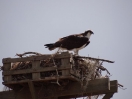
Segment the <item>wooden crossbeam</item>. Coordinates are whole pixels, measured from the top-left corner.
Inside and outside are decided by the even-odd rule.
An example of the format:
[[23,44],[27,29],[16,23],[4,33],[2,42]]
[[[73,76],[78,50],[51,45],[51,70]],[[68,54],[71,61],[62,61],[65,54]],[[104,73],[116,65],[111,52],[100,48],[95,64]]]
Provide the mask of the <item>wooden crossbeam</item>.
[[[88,85],[86,89],[87,90],[83,90],[83,89],[80,83],[78,82],[71,82],[65,86],[61,85],[61,86],[56,85],[58,84],[52,84],[44,85],[40,87],[34,87],[33,89],[33,83],[29,82],[28,83],[29,87],[30,85],[30,90],[26,87],[24,88],[20,91],[18,91],[16,95],[16,93],[17,92],[12,91],[8,92],[0,92],[0,99],[15,99],[15,97],[17,94],[17,98],[18,99],[31,99],[30,91],[31,92],[32,92],[32,97],[35,97],[38,99],[48,99],[46,98],[52,99],[56,98],[57,99],[57,96],[60,99],[80,97],[92,95],[106,94],[107,95],[102,99],[108,99],[110,98],[105,98],[105,97],[109,97],[111,95],[108,93],[113,93],[117,92],[118,86],[117,87],[117,82],[116,80],[112,81],[110,81],[110,83],[108,78],[103,78],[105,79],[101,79],[91,80]],[[36,96],[33,95],[37,94],[36,95]],[[9,94],[9,98],[8,96]],[[36,98],[32,98],[34,99]]]
[[[10,75],[19,74],[32,73],[42,72],[51,71],[55,71],[56,69],[56,67],[47,67],[41,68],[43,67],[39,67],[36,69],[30,69],[18,70],[14,70],[4,71],[3,70],[2,75]],[[71,69],[71,66],[67,66],[67,67],[62,66],[57,68],[59,69],[57,70],[64,70]]]
[[[100,91],[102,90],[99,91],[98,88],[102,89],[102,88],[99,87],[99,84],[98,86],[92,87],[92,91],[90,92],[89,86],[91,85],[88,85],[87,89],[88,88],[85,92],[79,94],[75,94],[64,96],[62,96],[58,99],[62,99],[73,98],[82,97],[96,95],[105,94],[107,95],[103,98],[106,99],[111,99],[106,97],[110,96],[111,93],[116,93],[118,89],[118,87],[117,82],[118,84],[117,80],[113,80],[115,81],[110,81],[109,85],[110,84],[109,88],[110,86],[110,90]],[[95,87],[98,87],[97,90]],[[80,89],[79,88],[79,90],[80,90]]]
[[[19,62],[32,61],[37,60],[35,61],[40,60],[45,60],[51,58],[51,55],[53,54],[45,54],[47,55],[35,56],[28,57],[18,58],[3,58],[2,62],[5,63],[15,62]],[[72,56],[68,53],[66,54],[58,54],[54,57],[57,58],[61,59],[60,58],[62,59],[63,58],[68,58]]]
[[[18,82],[19,81],[14,81],[6,82],[2,82],[2,84],[6,85],[6,86],[14,84],[17,84],[26,83],[30,80],[28,79],[26,80],[22,80]],[[46,77],[43,79],[38,79],[32,80],[30,81],[37,82],[45,82],[49,81],[56,80],[56,77]],[[78,81],[74,78],[76,77],[68,76],[59,76],[60,81],[61,80],[65,79],[69,80],[67,79],[74,81]]]

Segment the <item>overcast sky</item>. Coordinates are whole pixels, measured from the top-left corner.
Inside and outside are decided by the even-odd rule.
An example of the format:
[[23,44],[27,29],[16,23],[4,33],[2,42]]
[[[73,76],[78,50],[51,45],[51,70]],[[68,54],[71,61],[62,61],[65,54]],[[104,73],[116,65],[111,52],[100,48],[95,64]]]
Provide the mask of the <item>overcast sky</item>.
[[[125,90],[119,89],[118,93],[114,94],[113,99],[130,99],[132,98],[131,94],[132,90],[132,79],[131,75],[132,67],[132,32],[131,34],[132,26],[132,0],[0,0],[0,60],[4,58],[10,57],[14,58],[16,53],[22,53],[28,51],[33,51],[41,53],[46,54],[54,53],[56,51],[50,51],[44,48],[43,44],[54,42],[60,38],[72,34],[81,33],[86,30],[91,29],[94,33],[90,40],[90,44],[79,52],[80,55],[85,56],[98,57],[115,61],[115,63],[111,64],[105,63],[104,66],[109,70],[112,75],[111,80],[118,80],[119,83],[124,85],[127,89]],[[2,72],[0,72],[0,90],[4,89],[3,88],[2,81]],[[0,65],[3,65],[1,61]]]

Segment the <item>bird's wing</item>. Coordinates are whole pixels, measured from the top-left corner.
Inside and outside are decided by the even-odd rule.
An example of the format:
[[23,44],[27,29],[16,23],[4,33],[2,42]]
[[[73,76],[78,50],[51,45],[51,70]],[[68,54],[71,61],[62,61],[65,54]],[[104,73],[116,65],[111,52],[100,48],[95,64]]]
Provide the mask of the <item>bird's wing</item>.
[[63,37],[58,40],[58,41],[63,40],[67,38],[75,36],[78,37],[83,37],[82,33],[78,34],[75,34]]
[[66,48],[70,50],[74,48],[78,48],[87,43],[88,42],[88,38],[82,37],[78,35],[69,35],[71,36],[64,37],[62,38],[53,45],[57,47],[58,47],[62,46],[60,47]]

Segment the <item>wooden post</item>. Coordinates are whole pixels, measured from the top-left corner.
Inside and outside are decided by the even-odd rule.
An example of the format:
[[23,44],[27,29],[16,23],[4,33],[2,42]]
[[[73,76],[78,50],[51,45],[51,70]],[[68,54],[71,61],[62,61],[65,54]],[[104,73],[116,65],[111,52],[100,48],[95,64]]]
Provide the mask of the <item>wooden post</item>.
[[[67,68],[65,67],[70,67],[70,57],[69,53],[65,52],[64,52],[61,54],[62,56],[63,57],[67,55],[69,55],[69,58],[63,58],[61,60],[61,66]],[[62,76],[68,76],[70,74],[70,70],[62,70]]]
[[37,60],[33,61],[32,62],[32,68],[34,72],[32,73],[32,78],[33,80],[40,79],[40,74],[41,73],[37,72],[34,71],[38,71],[36,70],[40,68],[40,61],[35,61]]
[[108,93],[101,99],[110,99],[113,95],[115,93]]
[[[11,62],[6,62],[6,59],[4,63],[4,59],[2,60],[3,64],[3,71],[10,71],[11,66]],[[11,75],[7,75],[3,77],[3,81],[6,82],[8,82],[12,80]]]
[[32,80],[28,81],[28,83],[30,91],[32,98],[32,99],[36,99],[36,95],[34,85],[32,81],[30,81]]

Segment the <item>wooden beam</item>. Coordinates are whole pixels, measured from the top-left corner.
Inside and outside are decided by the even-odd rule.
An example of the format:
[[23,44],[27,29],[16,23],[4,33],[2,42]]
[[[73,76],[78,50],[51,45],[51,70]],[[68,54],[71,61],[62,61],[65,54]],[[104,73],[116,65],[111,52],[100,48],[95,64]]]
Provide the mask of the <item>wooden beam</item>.
[[70,84],[72,85],[68,85],[68,90],[66,90],[63,94],[63,91],[59,93],[58,92],[59,96],[70,96],[70,98],[77,96],[82,96],[93,95],[97,95],[101,93],[103,93],[110,90],[109,87],[110,87],[109,83],[109,79],[107,78],[103,79],[97,79],[89,81],[89,83],[85,90],[82,89],[84,88],[80,85],[81,84],[76,82],[74,83]]
[[[71,98],[84,97],[94,95],[105,94],[107,95],[103,97],[105,98],[106,96],[106,99],[107,99],[107,97],[111,96],[112,93],[114,93],[118,92],[118,84],[117,80],[112,80],[114,81],[110,81],[110,90],[97,92],[91,92],[91,93],[88,91],[86,91],[82,94],[76,94],[64,96],[59,97],[59,99],[64,99]],[[89,89],[89,84],[88,87]],[[95,87],[96,87],[96,86],[95,85]],[[97,87],[98,87],[98,86],[97,85]],[[96,90],[96,89],[95,88],[95,90]],[[109,98],[108,97],[108,99],[109,99]]]
[[[52,99],[54,97],[59,97],[59,99],[71,98],[80,97],[91,95],[94,95],[105,94],[113,92],[117,92],[117,84],[116,82],[118,81],[111,81],[114,83],[110,86],[109,81],[109,79],[108,78],[104,78],[102,79],[98,79],[89,81],[89,83],[86,89],[87,90],[83,90],[83,88],[79,82],[71,82],[66,85],[67,86],[60,85],[62,86],[59,86],[56,84],[49,83],[48,85],[44,85],[40,87],[35,87],[35,90],[37,99],[45,99],[47,98]],[[29,93],[28,89],[24,88],[26,89],[24,89],[20,91],[18,91],[18,95],[17,96],[18,99],[31,99],[28,97],[31,97]],[[0,99],[3,99],[1,95],[2,93],[0,93]],[[6,99],[16,99],[14,98],[3,98]],[[43,81],[42,84],[44,84]],[[109,87],[111,88],[110,90]],[[8,93],[6,94],[7,95],[8,95]],[[7,96],[5,96],[3,96],[5,97]],[[4,94],[3,94],[4,95],[6,95]],[[24,98],[21,98],[22,97]]]
[[[71,67],[70,62],[70,58],[66,58],[68,59],[61,59],[61,62],[62,66],[60,67],[66,68],[67,67]],[[66,70],[62,70],[62,74],[63,76],[70,75],[70,70],[66,69],[68,70],[64,69]]]
[[32,98],[32,99],[36,99],[36,95],[34,85],[32,81],[28,81],[28,83],[30,91]]
[[[14,70],[4,71],[3,70],[2,75],[9,75],[20,74],[24,74],[27,73],[25,74],[30,73],[35,73],[49,71],[55,71],[56,70],[56,67],[46,67],[42,68],[40,67],[36,69],[30,69],[18,70]],[[59,70],[64,70],[71,69],[71,66],[68,66],[66,67],[61,66],[57,68]]]
[[[40,60],[45,60],[52,57],[50,56],[53,54],[50,54],[48,55],[34,56],[29,57],[17,58],[3,58],[2,62],[4,63],[17,62],[31,61],[37,60],[35,61]],[[64,55],[58,54],[54,57],[56,58],[69,58],[70,56],[70,54],[68,53],[66,54],[62,54]]]
[[[38,71],[36,70],[38,69],[40,65],[40,61],[33,61],[32,64],[32,68],[34,71]],[[40,79],[40,72],[33,72],[32,74],[32,78],[33,80]]]
[[118,81],[116,80],[112,80],[114,81],[110,81],[110,90],[106,91],[106,93],[113,93],[118,92]]
[[16,96],[14,91],[2,91],[4,92],[0,92],[0,99],[15,99],[15,95]]
[[[4,84],[6,86],[10,85],[15,84],[27,83],[29,80],[28,78],[27,80],[15,81],[6,82],[2,82],[2,84]],[[56,80],[58,79],[55,77],[45,77],[45,79],[38,79],[32,80],[30,81],[37,82],[44,82]],[[59,76],[60,81],[61,80],[65,79],[75,81],[79,81],[77,79],[72,76]]]
[[112,97],[114,93],[108,93],[101,99],[108,99],[112,98]]
[[[5,72],[6,72],[10,71],[11,65],[11,63],[5,63],[4,65],[3,63],[3,68]],[[3,79],[6,83],[7,82],[11,81],[12,77],[11,79],[11,75],[8,75],[4,76],[3,74]]]

